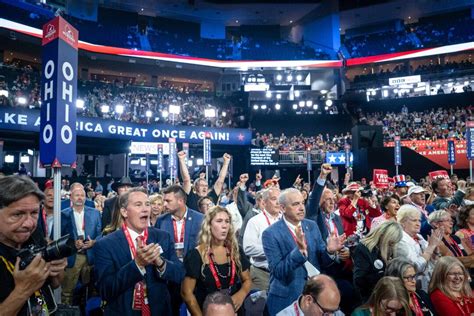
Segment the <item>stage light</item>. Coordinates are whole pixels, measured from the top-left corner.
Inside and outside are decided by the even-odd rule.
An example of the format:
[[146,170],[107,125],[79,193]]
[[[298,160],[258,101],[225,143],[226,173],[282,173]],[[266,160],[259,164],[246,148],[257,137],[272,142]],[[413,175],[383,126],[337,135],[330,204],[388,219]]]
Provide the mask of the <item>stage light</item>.
[[162,117],[164,118],[168,118],[169,114],[170,113],[166,110],[163,110],[162,113]]
[[279,74],[276,76],[276,80],[279,81],[283,80],[282,79],[282,75],[280,74]]
[[27,99],[24,97],[19,97],[15,100],[17,100],[18,104],[23,105],[25,105],[27,103]]
[[281,99],[281,94],[276,94],[276,98],[277,100]]
[[298,105],[297,104],[293,104],[292,107],[295,111],[298,107]]
[[267,91],[266,93],[266,97],[269,98],[271,98],[272,94],[271,91]]
[[312,100],[307,100],[306,102],[306,106],[309,107],[311,107],[313,104]]
[[302,75],[297,75],[296,78],[296,79],[299,83],[302,79]]
[[209,108],[204,110],[204,116],[207,118],[215,118],[216,116],[216,112],[214,108]]
[[266,104],[262,104],[261,107],[262,110],[266,110],[267,109],[267,105]]
[[227,114],[224,110],[221,114],[222,117],[226,117]]
[[253,107],[254,110],[258,110],[259,108],[260,107],[256,104],[254,104]]
[[276,105],[275,103],[275,108],[276,110],[280,110],[281,108],[281,106],[278,102]]
[[170,114],[174,114],[179,115],[180,113],[180,109],[182,108],[178,105],[171,105],[173,104],[169,105],[169,109],[168,110]]
[[305,101],[299,101],[299,107],[304,107],[305,105]]
[[295,92],[294,90],[294,96],[296,97],[300,97],[300,91],[296,90]]
[[288,75],[286,79],[289,83],[290,82],[293,80],[293,76],[292,75]]
[[110,109],[111,108],[107,105],[102,105],[101,108],[101,112],[104,113],[108,113]]
[[151,110],[147,110],[145,114],[147,116],[145,117],[151,118],[153,114]]
[[85,104],[84,100],[80,99],[77,99],[76,102],[76,107],[80,109],[83,109]]
[[318,104],[314,104],[313,107],[314,110],[317,110],[318,108]]
[[115,107],[115,112],[118,114],[122,114],[124,111],[124,106],[120,104],[117,104]]
[[333,101],[331,100],[327,100],[325,103],[327,107],[329,107],[333,105]]

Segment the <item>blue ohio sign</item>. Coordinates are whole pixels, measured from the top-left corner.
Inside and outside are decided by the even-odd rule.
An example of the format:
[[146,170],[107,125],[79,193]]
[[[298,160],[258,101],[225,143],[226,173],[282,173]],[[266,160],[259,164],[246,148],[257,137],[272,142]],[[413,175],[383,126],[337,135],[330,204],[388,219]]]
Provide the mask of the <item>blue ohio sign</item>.
[[157,151],[157,169],[159,172],[163,172],[163,146],[162,144],[158,144]]
[[451,165],[455,165],[456,163],[456,155],[455,144],[454,140],[449,140],[447,141],[448,153],[448,163]]
[[474,121],[467,121],[466,124],[466,132],[467,152],[467,157],[469,160],[473,160],[474,158],[474,146],[473,148],[474,140]]
[[[206,133],[210,133],[213,144],[226,145],[250,145],[251,141],[251,131],[247,129],[229,128],[215,128],[161,124],[141,124],[109,119],[105,119],[77,116],[76,127],[77,136],[100,138],[129,140],[139,142],[168,142],[168,138],[175,138],[178,143],[187,142],[195,144],[202,143]],[[0,129],[7,130],[34,132],[39,132],[40,128],[40,111],[34,109],[12,108],[0,107]]]
[[210,166],[212,164],[211,147],[211,140],[210,135],[206,135],[206,136],[203,142],[204,152],[204,163],[206,166]]
[[40,137],[40,160],[43,166],[49,167],[74,166],[76,161],[76,132],[75,128],[76,120],[77,77],[78,43],[78,32],[61,17],[57,17],[43,26],[41,96],[42,107],[41,112]]
[[395,165],[397,166],[401,166],[402,164],[401,144],[401,141],[400,136],[395,136],[394,141],[395,146],[394,147],[394,157]]

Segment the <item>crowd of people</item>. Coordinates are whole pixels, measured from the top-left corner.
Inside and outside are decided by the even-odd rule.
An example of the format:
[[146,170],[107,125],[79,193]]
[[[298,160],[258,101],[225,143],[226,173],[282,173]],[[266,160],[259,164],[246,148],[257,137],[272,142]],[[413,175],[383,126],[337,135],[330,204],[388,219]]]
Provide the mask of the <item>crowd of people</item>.
[[426,110],[422,112],[412,111],[410,113],[405,105],[400,112],[378,112],[365,114],[360,113],[359,120],[370,125],[379,125],[383,126],[384,141],[393,141],[394,136],[400,136],[402,140],[433,140],[453,138],[456,139],[464,139],[465,123],[472,118],[472,107],[441,108]]
[[[54,186],[52,180],[45,182],[43,191],[29,178],[20,175],[0,176],[0,274],[4,282],[0,293],[0,310],[8,315],[27,315],[82,306],[90,312],[107,315],[180,315],[187,311],[192,315],[464,315],[474,314],[474,300],[471,281],[474,253],[474,190],[470,181],[440,173],[416,181],[408,175],[395,175],[383,187],[364,178],[354,182],[348,172],[340,187],[332,178],[332,165],[321,164],[320,172],[312,187],[298,176],[290,188],[281,188],[279,177],[264,179],[259,171],[251,181],[248,173],[241,174],[231,193],[230,201],[223,198],[231,157],[226,153],[217,179],[211,187],[204,174],[192,180],[187,167],[185,152],[178,152],[180,178],[175,183],[161,184],[155,180],[148,186],[136,185],[127,177],[103,186],[100,182],[83,184],[62,182],[61,228],[54,227]],[[69,238],[53,253],[42,248],[52,241],[56,229]],[[90,198],[111,192],[99,211]],[[57,306],[51,290],[60,286],[63,305]],[[97,302],[91,311],[91,301]]]
[[[248,124],[243,115],[244,111],[232,97],[226,98],[217,97],[211,92],[202,92],[197,88],[193,90],[186,86],[174,85],[168,81],[164,81],[157,87],[146,87],[124,82],[120,80],[112,82],[103,82],[98,80],[78,81],[78,99],[83,101],[82,105],[78,107],[78,115],[91,117],[112,118],[118,120],[140,123],[160,123],[196,126],[231,127],[244,127]],[[39,82],[40,76],[39,71],[30,64],[25,64],[18,60],[0,66],[2,73],[0,77],[0,106],[15,106],[29,108],[41,108]],[[180,109],[180,114],[174,114],[169,112],[170,105],[178,105]],[[205,109],[216,109],[215,117],[205,117]],[[103,105],[108,106],[108,110],[104,111]],[[122,105],[118,109],[116,105]]]
[[417,49],[455,44],[459,43],[470,42],[474,39],[474,35],[467,30],[474,25],[474,21],[469,10],[446,14],[442,16],[438,16],[422,18],[416,23],[408,24],[401,27],[394,27],[377,32],[372,32],[367,34],[351,36],[344,36],[343,44],[352,58],[392,53]]
[[281,152],[294,151],[303,151],[309,149],[323,153],[330,151],[339,151],[344,150],[344,145],[352,143],[351,142],[352,135],[348,132],[347,133],[333,136],[332,137],[328,134],[325,135],[319,134],[315,136],[305,136],[301,135],[295,136],[288,136],[283,133],[278,136],[271,133],[267,134],[256,133],[255,137],[252,141],[252,145],[256,147],[277,149]]

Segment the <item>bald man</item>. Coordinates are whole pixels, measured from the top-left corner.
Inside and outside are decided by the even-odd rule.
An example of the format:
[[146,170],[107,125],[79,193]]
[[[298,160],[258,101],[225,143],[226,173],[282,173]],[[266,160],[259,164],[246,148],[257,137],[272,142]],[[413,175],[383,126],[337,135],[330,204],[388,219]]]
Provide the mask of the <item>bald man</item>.
[[230,296],[220,291],[208,295],[206,298],[203,306],[204,316],[235,316],[236,314],[234,310],[233,302]]
[[341,298],[339,291],[335,282],[332,278],[324,274],[320,274],[309,279],[306,283],[302,293],[296,301],[295,301],[289,306],[277,314],[277,316],[294,316],[298,315],[311,316],[320,316],[326,313],[333,314],[337,316],[345,315],[339,310],[339,306]]

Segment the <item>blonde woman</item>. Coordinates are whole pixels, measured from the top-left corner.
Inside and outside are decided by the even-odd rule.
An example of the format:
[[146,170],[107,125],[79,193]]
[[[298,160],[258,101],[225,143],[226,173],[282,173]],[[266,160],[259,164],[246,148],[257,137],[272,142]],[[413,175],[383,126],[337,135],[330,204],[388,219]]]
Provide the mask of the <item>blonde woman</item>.
[[159,194],[154,194],[149,197],[150,205],[151,205],[150,222],[150,226],[154,227],[156,222],[156,219],[162,214],[164,210],[163,203],[163,195]]
[[408,294],[401,280],[396,277],[387,276],[380,279],[377,283],[366,304],[356,309],[352,314],[352,316],[374,316],[397,315],[411,315],[409,304],[409,299]]
[[395,221],[386,221],[369,233],[356,247],[352,255],[354,265],[353,270],[353,278],[355,287],[359,294],[363,302],[367,301],[375,285],[379,279],[383,277],[387,265],[393,254],[393,249],[396,244],[399,243],[403,236],[403,231],[401,226]]
[[208,210],[202,223],[201,230],[199,234],[197,247],[188,252],[185,258],[184,263],[186,270],[186,276],[181,287],[181,294],[191,315],[196,316],[202,315],[202,307],[206,296],[212,292],[221,291],[228,293],[231,297],[238,315],[244,315],[243,302],[251,288],[251,282],[249,270],[250,264],[243,252],[239,249],[232,223],[232,217],[227,209],[219,206],[214,206]]
[[447,256],[439,259],[435,267],[429,288],[431,300],[438,315],[468,316],[474,314],[474,304],[473,293],[469,283],[469,275],[466,269],[463,265],[456,257]]

